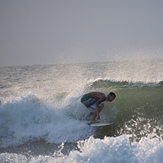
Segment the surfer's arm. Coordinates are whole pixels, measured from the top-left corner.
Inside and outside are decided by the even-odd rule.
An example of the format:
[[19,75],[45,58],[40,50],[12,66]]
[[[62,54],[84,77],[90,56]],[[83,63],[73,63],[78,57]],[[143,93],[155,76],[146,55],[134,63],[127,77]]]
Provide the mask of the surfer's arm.
[[100,120],[100,115],[99,114],[102,109],[103,109],[104,105],[102,102],[101,105],[97,107],[96,108],[96,116],[97,120]]
[[107,97],[103,96],[98,100],[97,100],[96,104],[96,108],[100,106],[102,102],[103,102],[107,99],[105,98]]
[[[97,105],[95,109],[96,109],[96,111],[91,121],[93,123],[98,123],[95,121],[98,120],[100,120],[100,118],[99,114],[102,109],[104,106],[104,104],[102,102],[101,105]],[[96,120],[95,120],[95,119],[96,119]]]
[[102,109],[104,106],[105,105],[101,102],[105,101],[105,97],[101,97],[96,103],[96,116],[99,121],[100,119],[100,115],[99,114]]

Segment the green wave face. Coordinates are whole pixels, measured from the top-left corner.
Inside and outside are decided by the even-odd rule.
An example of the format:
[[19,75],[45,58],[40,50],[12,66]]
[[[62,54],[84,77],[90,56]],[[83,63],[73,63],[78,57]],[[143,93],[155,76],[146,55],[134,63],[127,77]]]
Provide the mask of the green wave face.
[[99,80],[94,82],[87,87],[87,91],[99,91],[103,92],[107,94],[111,91],[116,93],[116,99],[111,103],[106,103],[104,111],[110,117],[111,121],[114,121],[115,125],[108,127],[112,129],[106,130],[101,136],[98,131],[96,135],[101,137],[105,135],[115,136],[123,134],[131,134],[131,140],[138,140],[142,137],[145,136],[158,137],[163,138],[163,130],[162,126],[163,122],[163,82],[157,83],[158,84],[152,83],[137,83],[119,82],[115,82],[107,80]]

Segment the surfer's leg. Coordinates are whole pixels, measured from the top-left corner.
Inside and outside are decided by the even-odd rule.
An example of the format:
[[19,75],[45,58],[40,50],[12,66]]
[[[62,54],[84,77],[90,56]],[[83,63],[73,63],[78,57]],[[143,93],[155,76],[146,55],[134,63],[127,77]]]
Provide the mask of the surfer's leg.
[[93,116],[96,111],[95,109],[95,105],[93,108],[92,106],[96,104],[94,103],[98,100],[89,97],[88,95],[88,99],[86,95],[84,95],[81,100],[82,104],[85,105],[90,112],[89,114],[83,117],[83,119],[87,119],[86,120],[90,117]]
[[94,114],[95,113],[91,112],[82,117],[82,120],[90,120],[90,117],[94,115]]
[[104,104],[103,104],[101,105],[100,105],[99,109],[99,113],[100,113],[104,106]]
[[95,113],[91,112],[85,117],[88,118],[94,115],[94,114]]
[[[99,121],[95,120],[97,117],[97,113],[95,112],[92,119],[91,120],[92,123],[97,123]],[[104,104],[102,104],[98,107],[99,113],[100,113],[104,106]],[[98,120],[100,120],[99,118]]]

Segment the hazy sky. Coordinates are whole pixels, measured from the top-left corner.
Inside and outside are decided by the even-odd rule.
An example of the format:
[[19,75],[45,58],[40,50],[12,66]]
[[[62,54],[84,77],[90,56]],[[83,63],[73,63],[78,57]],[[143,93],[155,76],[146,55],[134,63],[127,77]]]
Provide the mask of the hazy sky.
[[46,64],[80,62],[106,61],[127,59],[156,58],[163,58],[163,0],[0,0],[0,66]]

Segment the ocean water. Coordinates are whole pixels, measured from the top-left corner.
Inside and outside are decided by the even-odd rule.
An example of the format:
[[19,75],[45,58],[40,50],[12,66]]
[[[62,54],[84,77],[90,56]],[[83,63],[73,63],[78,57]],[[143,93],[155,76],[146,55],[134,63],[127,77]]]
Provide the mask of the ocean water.
[[[46,65],[14,67],[0,67],[0,162],[5,163],[9,162],[24,163],[41,163],[45,162],[66,163],[152,163],[163,163],[163,72],[163,60],[144,60],[97,63]],[[111,91],[116,93],[117,97],[112,103],[104,103],[105,107],[100,114],[102,122],[113,122],[113,125],[102,127],[91,127],[81,118],[89,112],[80,102],[81,95],[91,91],[100,91],[106,94]]]

